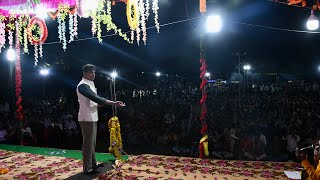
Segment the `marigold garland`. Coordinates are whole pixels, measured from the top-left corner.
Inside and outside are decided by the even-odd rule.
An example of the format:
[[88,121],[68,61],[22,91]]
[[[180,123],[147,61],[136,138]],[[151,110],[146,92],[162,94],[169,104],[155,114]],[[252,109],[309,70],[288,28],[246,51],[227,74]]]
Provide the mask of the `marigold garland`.
[[108,126],[110,134],[110,141],[109,152],[119,159],[121,159],[122,140],[121,136],[120,125],[118,117],[114,116],[108,122]]
[[[139,18],[138,3],[134,0],[129,0],[127,1],[126,12],[128,24],[131,30],[136,30],[138,28],[139,24]],[[133,18],[132,16],[133,14]]]
[[201,13],[205,13],[206,11],[206,0],[200,0],[200,11]]
[[9,172],[9,168],[0,168],[0,175],[7,174]]

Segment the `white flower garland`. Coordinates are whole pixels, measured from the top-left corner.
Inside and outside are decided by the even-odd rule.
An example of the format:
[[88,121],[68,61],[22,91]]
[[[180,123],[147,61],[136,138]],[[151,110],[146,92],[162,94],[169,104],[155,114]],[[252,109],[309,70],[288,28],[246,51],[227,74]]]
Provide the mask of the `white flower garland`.
[[64,20],[62,23],[62,38],[63,48],[65,52],[67,48],[66,30],[66,23]]
[[140,38],[140,29],[141,28],[137,27],[136,32],[136,38],[138,46],[139,46]]
[[[136,29],[136,40],[139,47],[140,43],[140,31],[141,33],[140,26],[140,15],[141,15],[139,10],[138,11],[138,25]],[[137,1],[134,1],[134,3],[138,3],[137,7],[138,6],[139,7],[139,0],[135,0]],[[141,8],[137,8],[139,9]]]
[[39,54],[41,59],[43,59],[43,47],[41,43],[39,46]]
[[133,43],[134,39],[134,31],[132,29],[131,34],[131,40]]
[[73,36],[77,38],[79,37],[77,37],[78,35],[78,14],[77,9],[74,15],[74,18],[73,23],[74,21],[73,33],[74,35]]
[[69,31],[70,37],[69,42],[70,44],[73,40],[74,42],[74,22],[73,21],[74,19],[72,14],[69,14]]
[[74,16],[73,23],[74,21],[73,30],[73,34],[74,34],[73,36],[77,38],[78,38],[78,16],[79,2],[80,1],[76,0],[76,8],[73,18]]
[[24,42],[24,48],[23,49],[24,53],[25,53],[29,54],[28,45],[28,41],[27,30],[27,26],[24,26],[24,33],[23,31],[24,38],[23,36]]
[[156,26],[158,34],[160,31],[160,25],[158,21],[158,11],[159,7],[158,4],[158,0],[153,0],[152,8],[154,15],[155,26]]
[[92,22],[91,20],[92,27],[91,25],[92,36],[96,36],[95,35],[97,31],[96,22],[96,18],[92,17]]
[[12,48],[13,44],[13,33],[10,29],[9,31],[9,37],[8,37],[10,48]]
[[62,36],[62,20],[60,15],[59,14],[57,19],[58,25],[58,31],[59,37],[58,35],[59,39],[60,43],[61,43],[63,39]]
[[145,17],[147,22],[149,17],[150,14],[149,9],[150,9],[150,5],[149,0],[146,0],[145,7]]
[[34,55],[35,61],[34,62],[34,66],[37,66],[38,62],[38,46],[36,43],[34,46]]
[[143,40],[145,45],[146,45],[147,37],[146,21],[145,20],[145,9],[143,0],[139,0],[139,11],[141,28],[143,33],[143,37],[142,40]]
[[5,37],[5,24],[6,23],[2,22],[0,24],[0,52],[1,54],[1,49],[5,47],[6,38]]

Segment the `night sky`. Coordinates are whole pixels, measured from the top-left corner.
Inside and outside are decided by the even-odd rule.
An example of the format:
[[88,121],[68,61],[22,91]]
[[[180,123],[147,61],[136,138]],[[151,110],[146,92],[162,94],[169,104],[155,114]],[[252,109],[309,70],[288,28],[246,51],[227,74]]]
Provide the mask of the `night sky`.
[[[273,73],[277,72],[284,78],[318,78],[317,68],[320,63],[319,55],[320,43],[320,34],[300,33],[268,29],[241,24],[244,23],[286,29],[306,30],[305,23],[310,14],[310,9],[299,8],[271,2],[266,0],[237,0],[219,1],[208,0],[208,15],[217,12],[221,13],[224,23],[222,32],[214,34],[207,34],[207,50],[208,70],[212,73],[214,78],[230,79],[238,64],[237,52],[246,52],[246,56],[242,56],[242,61],[250,63],[253,67],[253,72],[259,74]],[[154,28],[148,30],[148,39],[146,47],[141,40],[140,47],[135,43],[130,45],[117,36],[103,38],[103,43],[99,44],[97,39],[68,43],[68,50],[64,52],[61,44],[44,45],[44,55],[45,61],[51,65],[51,75],[50,79],[64,82],[67,87],[72,87],[81,79],[81,66],[87,63],[94,64],[107,73],[116,68],[122,77],[135,84],[135,78],[141,76],[141,71],[152,73],[158,71],[172,75],[178,75],[188,78],[197,78],[199,73],[199,34],[203,25],[200,21],[199,4],[198,0],[159,0],[159,24],[165,24],[177,21],[195,18],[189,21],[161,27],[159,35]],[[41,79],[38,75],[38,68],[33,68],[33,49],[30,45],[30,55],[22,55],[23,87],[28,91],[32,91],[34,87],[41,87]],[[126,19],[124,3],[120,3],[112,7],[113,20],[124,32],[129,30]],[[6,60],[5,53],[0,53],[0,69],[3,77],[10,85],[10,63]],[[79,38],[91,37],[91,30],[90,19],[79,19]],[[49,36],[46,43],[58,41],[57,22],[49,18],[46,22],[49,30]],[[147,27],[154,26],[153,13],[151,13]],[[103,29],[103,35],[112,34]],[[40,59],[39,66],[43,65],[44,61]],[[57,62],[64,62],[58,65]],[[320,15],[316,12],[316,16]]]

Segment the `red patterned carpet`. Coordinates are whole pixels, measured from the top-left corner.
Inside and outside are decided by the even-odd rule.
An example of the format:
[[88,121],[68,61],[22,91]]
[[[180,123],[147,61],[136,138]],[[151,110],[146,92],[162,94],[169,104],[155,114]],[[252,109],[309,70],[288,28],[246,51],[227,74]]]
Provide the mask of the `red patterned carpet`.
[[65,179],[78,173],[82,172],[82,164],[81,160],[74,159],[62,157],[46,156],[27,153],[0,150],[0,168],[9,168],[9,172],[6,174],[0,175],[0,179],[9,179],[7,180],[15,179],[19,179],[23,180],[28,179]]
[[[115,167],[111,170],[97,177],[96,179],[115,179],[134,180],[155,179],[160,180],[165,179],[176,180],[187,179],[226,180],[230,180],[239,179],[243,180],[256,179],[289,179],[285,176],[284,171],[292,171],[299,170],[300,164],[289,162],[266,162],[244,161],[215,160],[192,158],[168,156],[150,155],[145,155],[133,156],[129,157],[128,161],[123,162],[117,161]],[[73,177],[82,172],[82,161],[77,159],[62,157],[38,155],[29,153],[0,150],[0,168],[10,168],[7,174],[0,175],[0,179],[60,179],[65,179],[69,177]]]
[[135,156],[129,157],[129,160],[123,163],[117,163],[116,168],[102,175],[100,175],[98,179],[128,179],[132,180],[141,179],[141,180],[148,179],[148,180],[155,179],[159,180],[166,179],[175,180],[188,179],[225,180],[236,180],[240,179],[244,180],[255,179],[289,179],[285,176],[284,171],[294,171],[300,169],[300,164],[289,162],[266,162],[244,161],[214,160],[192,158],[176,157],[152,155],[141,155],[139,156]]

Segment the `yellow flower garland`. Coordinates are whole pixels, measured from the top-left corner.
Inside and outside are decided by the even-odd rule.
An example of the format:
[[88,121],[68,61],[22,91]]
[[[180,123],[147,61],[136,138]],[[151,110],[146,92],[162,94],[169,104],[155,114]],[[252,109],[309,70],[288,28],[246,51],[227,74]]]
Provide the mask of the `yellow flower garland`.
[[203,137],[202,138],[200,141],[200,143],[203,143],[204,151],[205,156],[209,156],[208,143],[207,139],[208,141],[208,135],[206,135]]
[[[138,28],[139,22],[139,17],[138,6],[136,2],[134,1],[136,0],[127,0],[126,12],[128,24],[130,26],[131,30],[136,30],[134,29]],[[132,14],[133,12],[133,16],[132,18]],[[133,11],[132,9],[133,7]]]
[[120,125],[118,117],[114,116],[108,122],[108,126],[110,134],[110,141],[109,152],[115,156],[118,158],[116,159],[121,159],[121,154],[120,150],[122,149],[122,140],[121,136]]
[[0,168],[0,175],[6,174],[10,171],[9,170],[8,168]]

